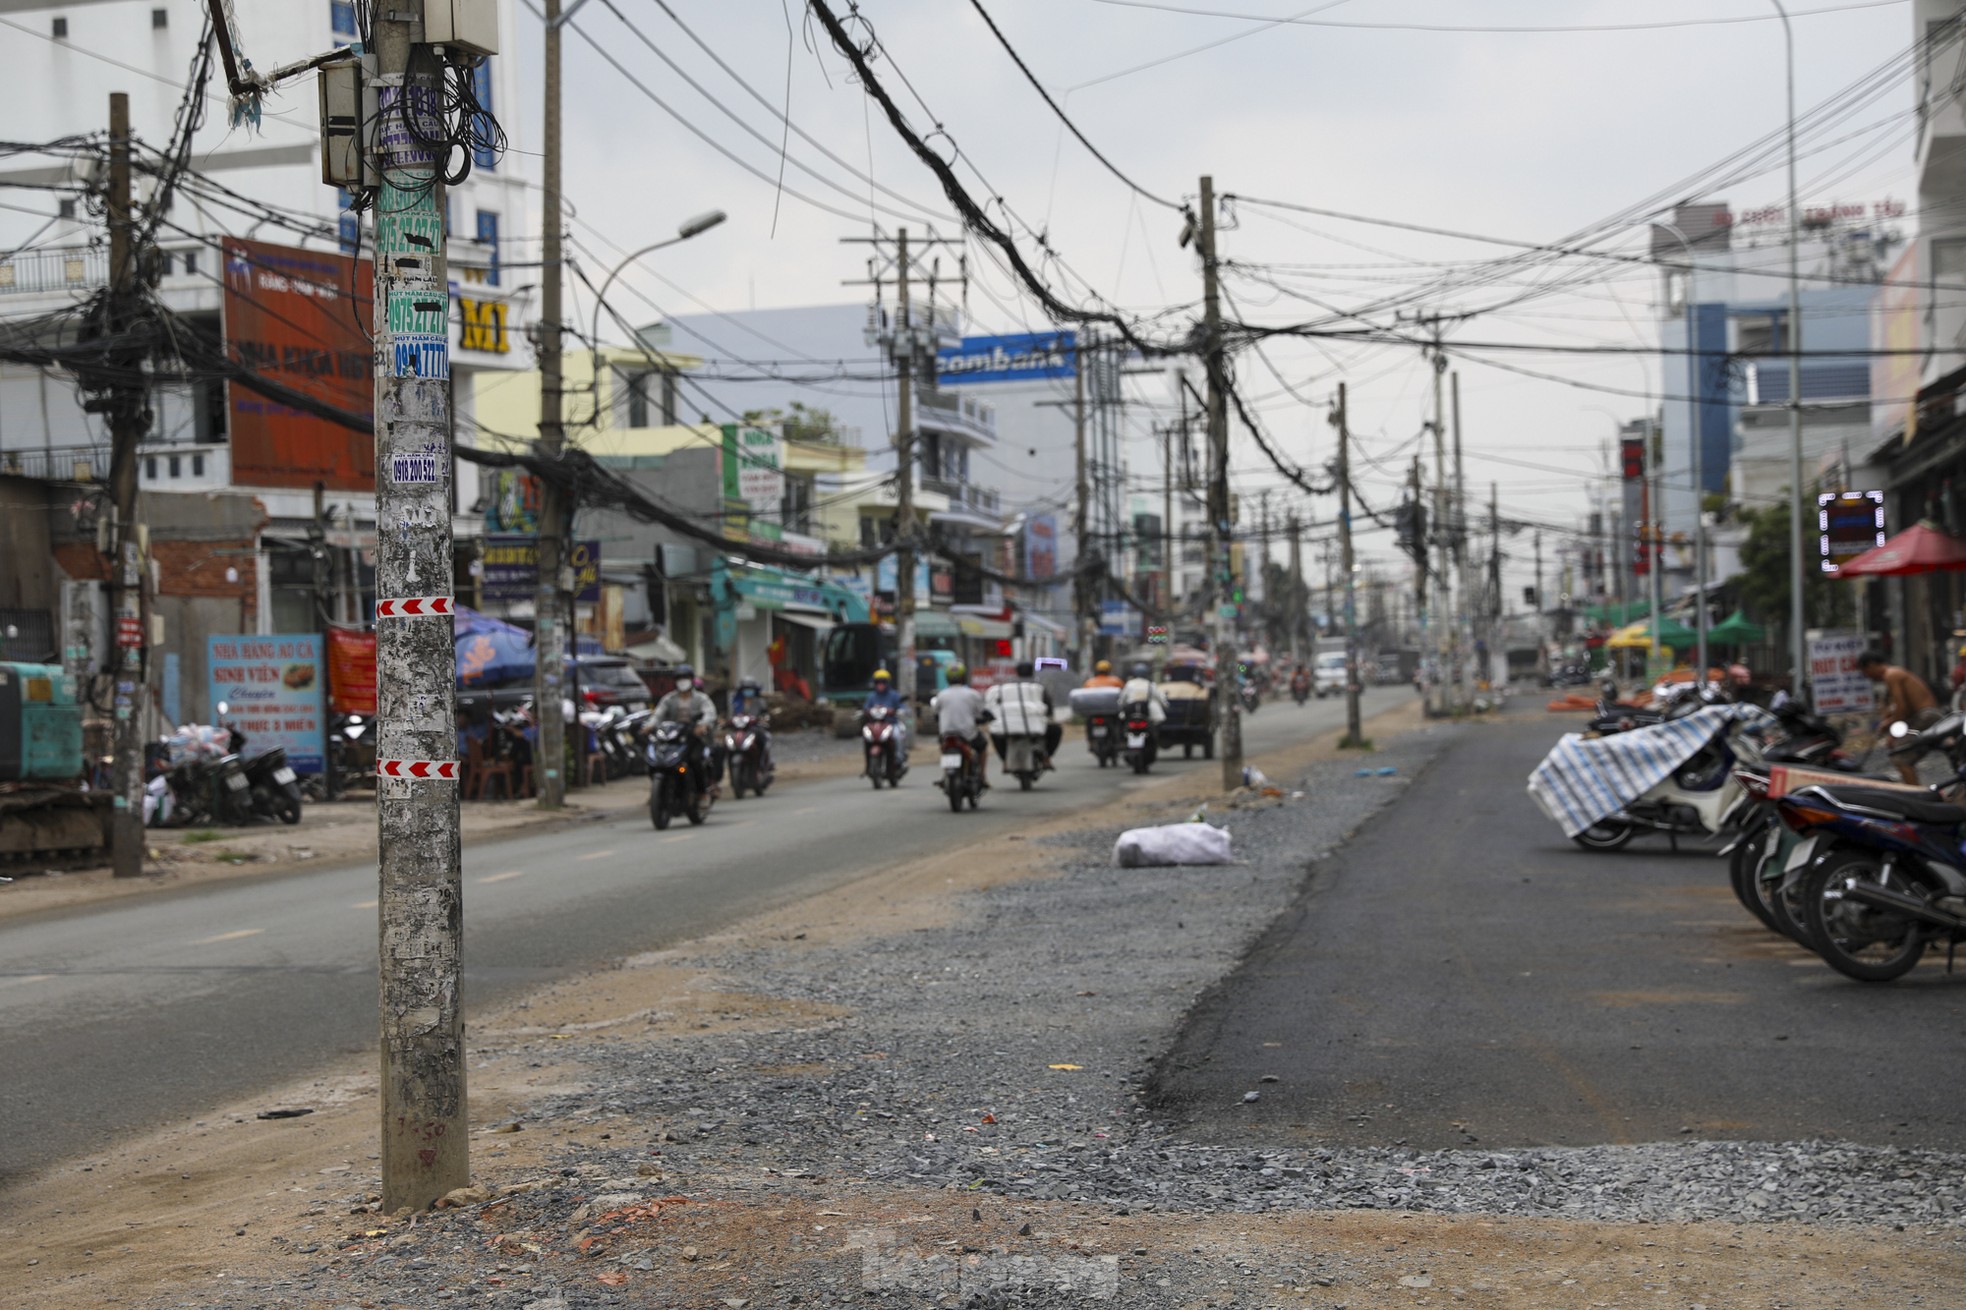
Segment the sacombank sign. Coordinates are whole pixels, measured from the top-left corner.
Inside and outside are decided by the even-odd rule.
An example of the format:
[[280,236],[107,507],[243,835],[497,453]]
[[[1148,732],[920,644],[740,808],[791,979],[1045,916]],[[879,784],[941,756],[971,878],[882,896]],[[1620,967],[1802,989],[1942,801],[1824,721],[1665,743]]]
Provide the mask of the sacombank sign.
[[944,384],[979,383],[1074,377],[1076,364],[1076,340],[1072,331],[963,338],[961,345],[937,351],[937,379]]

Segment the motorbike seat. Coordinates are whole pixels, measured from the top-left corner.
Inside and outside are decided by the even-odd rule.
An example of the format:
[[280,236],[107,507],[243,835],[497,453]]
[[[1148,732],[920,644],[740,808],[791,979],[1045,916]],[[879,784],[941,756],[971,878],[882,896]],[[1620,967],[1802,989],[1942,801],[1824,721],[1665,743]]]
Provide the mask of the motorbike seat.
[[1838,784],[1821,786],[1819,790],[1828,799],[1837,804],[1845,804],[1901,816],[1914,822],[1955,825],[1966,823],[1966,808],[1938,798],[1889,789]]

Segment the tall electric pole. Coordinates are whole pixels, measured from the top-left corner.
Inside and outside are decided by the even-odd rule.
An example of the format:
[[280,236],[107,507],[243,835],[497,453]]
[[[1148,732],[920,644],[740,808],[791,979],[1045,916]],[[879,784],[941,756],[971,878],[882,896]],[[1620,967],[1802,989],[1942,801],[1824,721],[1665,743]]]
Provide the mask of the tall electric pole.
[[[445,66],[424,39],[419,7],[379,7],[373,16],[373,47],[378,63],[378,191],[374,207],[374,281],[378,772],[381,1170],[383,1212],[424,1208],[470,1181],[462,988],[462,905],[455,720],[451,460],[428,457],[451,443],[448,288],[441,153],[423,144],[445,132],[436,108],[443,103]],[[546,308],[545,360],[558,364],[557,295]],[[560,721],[557,696],[545,704],[540,728]],[[549,279],[557,276],[557,243],[546,256]],[[557,207],[549,201],[547,231],[557,226]]]
[[[1081,566],[1092,558],[1089,473],[1086,438],[1086,337],[1082,327],[1074,339],[1074,432],[1075,474],[1074,531]],[[1095,644],[1093,577],[1081,567],[1074,576],[1074,594],[1076,613],[1077,662],[1081,673],[1090,675]]]
[[917,343],[911,318],[909,241],[906,228],[897,233],[897,320],[895,326],[895,361],[897,369],[897,426],[894,438],[896,454],[897,497],[896,614],[899,690],[905,702],[913,703],[917,688],[915,633],[915,576],[914,466],[913,370]]
[[[120,878],[141,876],[144,856],[143,797],[144,624],[143,620],[144,540],[137,518],[137,449],[149,427],[150,417],[144,386],[133,378],[143,362],[136,352],[118,345],[121,376],[109,387],[108,406],[112,445],[110,487],[115,516],[110,578],[116,619],[114,673],[114,796],[110,831],[113,875]],[[108,337],[120,343],[132,327],[138,273],[132,226],[131,147],[128,94],[117,92],[110,95],[110,160],[107,195],[109,244]]]
[[1442,351],[1439,320],[1434,321],[1432,358],[1434,417],[1432,425],[1434,442],[1433,535],[1435,544],[1434,593],[1435,641],[1435,674],[1430,684],[1429,707],[1432,712],[1446,714],[1451,707],[1447,683],[1453,638],[1453,614],[1449,565],[1452,528],[1448,507],[1448,475],[1446,451],[1446,415],[1442,384],[1447,362]]
[[[1292,589],[1286,612],[1293,661],[1301,661],[1303,657],[1303,639],[1307,618],[1307,608],[1304,602],[1306,591],[1303,574],[1301,521],[1293,511],[1288,519],[1289,549],[1289,571]],[[1326,581],[1326,608],[1328,617],[1330,600],[1330,572],[1327,554]]]
[[1210,451],[1209,518],[1209,561],[1214,655],[1216,663],[1216,691],[1221,703],[1221,761],[1224,790],[1235,790],[1242,782],[1242,744],[1237,680],[1238,664],[1228,581],[1231,570],[1229,466],[1227,410],[1227,361],[1221,328],[1216,243],[1215,200],[1211,176],[1200,178],[1199,246],[1204,276],[1204,350],[1207,378],[1207,423]]
[[1176,612],[1176,601],[1173,516],[1175,468],[1174,455],[1174,428],[1170,425],[1163,427],[1163,508],[1161,542],[1162,584],[1161,608],[1170,621]]
[[[562,343],[563,223],[561,185],[561,1],[545,0],[542,192],[542,250],[540,315],[536,327],[541,374],[538,446],[540,455],[556,465],[564,450]],[[537,730],[534,769],[538,807],[551,810],[564,804],[566,747],[563,711],[566,641],[561,627],[563,603],[560,593],[563,548],[571,511],[553,478],[541,478],[536,557],[537,571],[534,612],[535,654],[534,704]],[[597,406],[603,398],[598,370],[593,381]]]
[[1453,636],[1454,682],[1458,710],[1464,714],[1472,709],[1471,653],[1468,642],[1471,608],[1468,585],[1466,523],[1466,494],[1463,464],[1461,410],[1457,370],[1451,377],[1453,461],[1453,480],[1451,494],[1451,541],[1456,572]]
[[1346,652],[1347,734],[1343,744],[1358,747],[1363,746],[1356,629],[1355,568],[1351,516],[1351,490],[1349,482],[1349,434],[1346,384],[1341,381],[1338,386],[1337,406],[1333,419],[1338,431],[1337,479],[1340,497],[1339,522],[1341,561],[1345,593],[1344,615]]

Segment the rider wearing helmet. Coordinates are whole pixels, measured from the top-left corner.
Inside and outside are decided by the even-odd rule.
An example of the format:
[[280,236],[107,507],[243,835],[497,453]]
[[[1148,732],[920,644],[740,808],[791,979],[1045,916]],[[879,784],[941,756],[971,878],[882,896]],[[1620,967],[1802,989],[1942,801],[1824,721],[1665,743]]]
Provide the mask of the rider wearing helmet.
[[675,670],[674,689],[658,701],[650,723],[680,722],[690,729],[691,777],[699,791],[713,781],[706,766],[704,737],[717,720],[715,707],[692,668],[685,663]]
[[968,685],[968,670],[960,662],[949,666],[946,671],[948,686],[932,699],[929,707],[937,713],[938,731],[941,736],[956,735],[968,742],[977,759],[981,785],[988,789],[987,772],[988,745],[980,723],[984,713],[984,697]]
[[894,687],[892,675],[884,668],[876,670],[872,678],[872,688],[866,700],[867,708],[883,707],[898,713],[904,706],[904,700],[900,692]]
[[1130,676],[1122,688],[1121,697],[1122,706],[1144,703],[1148,706],[1148,716],[1151,723],[1158,724],[1166,720],[1167,702],[1164,694],[1153,680],[1151,667],[1146,662],[1137,662],[1130,670]]
[[769,770],[771,762],[771,736],[765,692],[757,679],[747,677],[738,683],[729,700],[729,714],[732,719],[742,715],[752,716],[755,721],[755,729],[762,743],[761,766]]
[[1113,674],[1113,667],[1110,661],[1102,659],[1096,662],[1093,676],[1087,679],[1083,686],[1087,688],[1110,688],[1117,689],[1123,687],[1123,681]]

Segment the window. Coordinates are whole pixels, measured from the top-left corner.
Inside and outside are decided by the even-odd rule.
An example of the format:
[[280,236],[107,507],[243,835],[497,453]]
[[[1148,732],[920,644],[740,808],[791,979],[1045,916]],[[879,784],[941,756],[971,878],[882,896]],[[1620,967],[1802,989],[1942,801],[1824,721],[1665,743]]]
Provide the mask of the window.
[[63,219],[68,220],[74,219],[76,215],[76,202],[72,199],[63,199],[58,202],[58,216]]
[[477,210],[476,215],[476,238],[479,244],[487,247],[489,255],[489,269],[486,280],[489,285],[499,285],[499,215],[494,211]]
[[158,465],[155,456],[145,458],[145,479],[155,482],[158,474]]
[[68,35],[68,21],[66,17],[54,17],[52,21],[52,36],[56,39],[66,39]]
[[196,250],[185,250],[183,254],[183,270],[186,275],[196,275],[198,269],[197,265],[198,257]]
[[180,455],[173,454],[168,457],[168,474],[171,479],[176,479],[180,477],[182,471]]
[[355,11],[353,0],[330,0],[331,24],[333,34],[337,37],[344,37],[352,40],[358,36]]
[[498,162],[497,152],[493,148],[492,137],[496,129],[490,61],[488,57],[472,70],[472,90],[482,113],[474,116],[472,127],[473,162],[476,167],[489,171],[495,170]]
[[1778,353],[1785,349],[1783,328],[1784,316],[1772,315],[1744,317],[1737,320],[1737,352],[1744,355],[1762,355]]
[[151,12],[151,26],[153,30],[165,30],[168,26],[168,10],[163,8],[153,8]]
[[204,474],[204,456],[200,453],[194,453],[191,458],[192,476],[202,478]]

